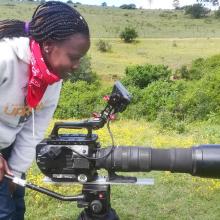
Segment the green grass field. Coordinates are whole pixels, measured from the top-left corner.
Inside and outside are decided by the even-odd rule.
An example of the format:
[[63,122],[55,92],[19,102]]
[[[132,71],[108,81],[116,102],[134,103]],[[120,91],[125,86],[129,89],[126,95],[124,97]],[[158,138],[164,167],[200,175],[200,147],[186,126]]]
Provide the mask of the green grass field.
[[112,83],[115,78],[123,76],[125,68],[130,65],[143,64],[147,63],[156,64],[163,64],[169,66],[173,71],[183,65],[190,65],[191,61],[197,58],[202,57],[208,57],[220,53],[220,38],[187,38],[183,39],[175,38],[162,38],[158,39],[152,38],[151,39],[147,38],[143,39],[138,39],[138,42],[130,44],[125,44],[119,39],[110,39],[106,40],[112,45],[112,52],[108,53],[99,52],[96,47],[96,43],[99,39],[92,39],[92,46],[89,53],[92,59],[92,66],[95,71],[101,76],[104,82],[108,81]]
[[[103,84],[112,84],[115,79],[123,76],[125,68],[130,65],[147,63],[167,65],[174,70],[182,65],[190,65],[191,61],[199,57],[207,57],[220,53],[220,21],[212,17],[202,19],[192,19],[186,16],[180,11],[142,10],[123,10],[116,8],[104,8],[92,6],[79,6],[78,10],[84,15],[89,24],[91,30],[92,44],[89,54],[92,59],[92,67],[102,79]],[[188,174],[172,174],[168,172],[153,172],[149,173],[130,173],[134,176],[155,178],[155,186],[112,186],[112,205],[116,210],[122,220],[171,219],[187,219],[220,219],[220,182],[216,180],[193,177]],[[219,125],[197,124],[187,128],[187,132],[181,135],[171,132],[163,132],[153,123],[147,123],[143,121],[117,121],[112,126],[116,144],[120,145],[166,147],[187,147],[207,143],[220,143]],[[27,209],[26,220],[69,220],[76,219],[81,210],[76,207],[76,203],[68,202],[61,202],[27,189],[26,199]],[[37,3],[17,3],[2,0],[0,4],[0,19],[14,19],[29,20]],[[80,186],[58,187],[44,184],[40,172],[34,164],[28,174],[28,180],[35,183],[65,194],[75,194],[80,192]],[[137,42],[130,44],[123,43],[118,37],[121,30],[127,25],[136,27],[139,34]],[[102,53],[97,50],[96,43],[99,39],[104,39],[112,45],[112,53]],[[102,146],[110,145],[110,139],[105,128],[98,132]],[[51,124],[47,134],[52,129]]]
[[[220,24],[218,19],[215,19],[213,15],[203,19],[193,19],[185,15],[183,11],[163,10],[128,10],[111,7],[106,8],[94,6],[83,6],[77,6],[77,10],[80,11],[87,21],[90,27],[92,38],[114,38],[118,37],[122,29],[126,26],[132,26],[136,28],[141,38],[185,38],[218,37],[220,36]],[[9,1],[1,0],[0,5],[0,19],[13,18],[13,19],[30,20],[37,3],[16,3],[16,1]]]

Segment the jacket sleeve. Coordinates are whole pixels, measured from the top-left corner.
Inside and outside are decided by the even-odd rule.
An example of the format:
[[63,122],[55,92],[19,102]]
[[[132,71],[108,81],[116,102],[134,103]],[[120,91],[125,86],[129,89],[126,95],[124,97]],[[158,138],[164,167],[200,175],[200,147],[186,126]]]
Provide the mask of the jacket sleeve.
[[6,79],[5,76],[6,62],[4,60],[0,60],[0,87],[2,84],[2,82],[3,84]]
[[[56,89],[56,93],[52,93],[51,96],[54,97],[52,100],[50,100],[48,105],[43,107],[38,113],[37,110],[34,114],[34,120],[33,119],[33,113],[31,117],[28,121],[27,121],[19,133],[17,134],[16,139],[14,143],[11,155],[8,162],[9,166],[14,174],[16,176],[21,177],[21,174],[26,172],[29,167],[30,167],[35,156],[35,148],[38,143],[44,138],[45,132],[47,128],[49,123],[52,118],[58,102],[61,87],[61,83],[59,83],[59,87]],[[34,127],[35,133],[33,137],[33,125]]]
[[14,57],[12,56],[14,56],[12,52],[11,48],[8,47],[4,44],[0,44],[1,51],[0,56],[0,87],[10,76],[11,68]]

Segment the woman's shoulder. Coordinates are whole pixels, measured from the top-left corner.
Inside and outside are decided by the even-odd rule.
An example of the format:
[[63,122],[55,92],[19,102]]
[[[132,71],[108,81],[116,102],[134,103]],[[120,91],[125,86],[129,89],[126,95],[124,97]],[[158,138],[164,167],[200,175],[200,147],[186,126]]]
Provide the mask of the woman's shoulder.
[[30,61],[30,51],[29,42],[30,42],[29,38],[25,37],[18,37],[16,38],[4,38],[1,40],[0,41],[0,49],[1,47],[0,54],[0,59],[3,57],[5,57],[5,59],[9,59],[15,56],[16,56],[23,61],[27,63],[31,62]]

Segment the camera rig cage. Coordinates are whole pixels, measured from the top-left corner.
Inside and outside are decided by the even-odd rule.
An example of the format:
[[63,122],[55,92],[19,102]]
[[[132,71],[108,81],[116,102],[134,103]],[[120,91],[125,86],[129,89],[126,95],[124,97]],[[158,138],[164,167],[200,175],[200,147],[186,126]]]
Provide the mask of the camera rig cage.
[[[101,145],[98,141],[98,135],[92,133],[92,131],[102,128],[105,124],[109,122],[116,113],[124,111],[131,100],[131,95],[119,81],[116,81],[110,96],[105,96],[104,98],[107,102],[106,107],[102,110],[100,114],[94,114],[94,118],[78,122],[56,122],[50,136],[39,143],[36,148],[36,162],[42,173],[53,181],[57,182],[77,182],[84,183],[98,180],[99,178],[97,171],[98,167],[97,168],[98,161],[105,160],[115,149],[113,137],[112,136],[110,130],[109,131],[112,138],[112,147],[107,149],[104,154],[100,156],[100,149]],[[87,134],[59,134],[59,128],[72,129],[87,129]],[[110,171],[107,180],[118,181],[136,181],[136,178],[125,178],[117,176],[114,172]]]

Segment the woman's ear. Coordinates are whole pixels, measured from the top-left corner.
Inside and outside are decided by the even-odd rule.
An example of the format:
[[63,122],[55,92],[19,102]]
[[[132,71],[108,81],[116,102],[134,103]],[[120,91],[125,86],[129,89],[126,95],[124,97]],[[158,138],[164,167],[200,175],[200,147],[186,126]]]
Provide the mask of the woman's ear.
[[55,45],[54,42],[50,41],[45,41],[42,43],[42,47],[43,53],[48,54],[50,54],[52,51]]

